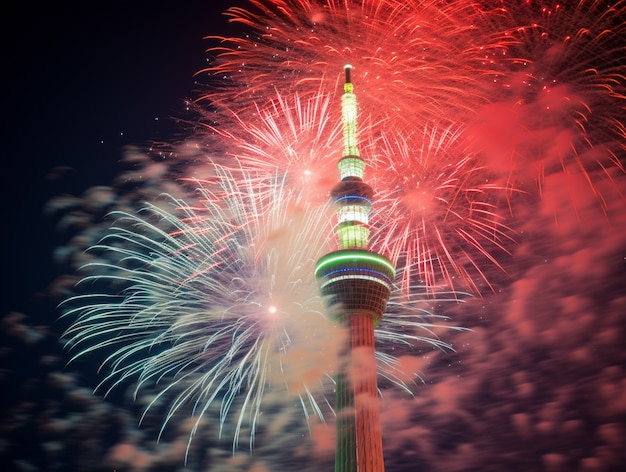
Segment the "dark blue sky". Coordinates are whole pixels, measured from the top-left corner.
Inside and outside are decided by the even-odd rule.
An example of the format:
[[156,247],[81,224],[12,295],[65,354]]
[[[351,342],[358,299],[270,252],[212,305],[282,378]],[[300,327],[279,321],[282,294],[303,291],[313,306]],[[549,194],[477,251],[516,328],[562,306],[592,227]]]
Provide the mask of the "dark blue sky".
[[[184,114],[184,99],[196,97],[196,72],[206,65],[208,43],[203,36],[226,32],[227,20],[220,14],[232,1],[183,1],[179,2],[94,2],[45,3],[37,7],[20,3],[6,13],[3,43],[6,51],[4,68],[5,151],[1,185],[5,212],[3,238],[5,269],[10,288],[3,298],[3,310],[27,310],[33,290],[41,290],[49,278],[49,257],[53,236],[41,215],[43,205],[52,196],[65,192],[78,192],[95,184],[107,185],[119,170],[115,167],[125,145],[145,145],[153,140],[170,140],[181,132],[171,120]],[[63,179],[52,181],[47,177],[56,166],[72,168]]]

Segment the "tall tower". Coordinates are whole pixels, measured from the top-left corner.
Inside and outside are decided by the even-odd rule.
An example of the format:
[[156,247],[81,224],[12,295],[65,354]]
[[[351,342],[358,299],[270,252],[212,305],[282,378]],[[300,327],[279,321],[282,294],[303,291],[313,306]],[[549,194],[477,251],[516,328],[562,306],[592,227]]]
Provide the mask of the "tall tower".
[[395,273],[395,268],[389,260],[381,255],[368,250],[369,225],[367,220],[371,209],[373,189],[363,181],[365,164],[358,151],[356,135],[356,112],[357,106],[350,75],[352,66],[348,65],[344,67],[346,77],[342,99],[343,129],[345,149],[339,163],[340,181],[331,192],[337,217],[337,232],[340,249],[324,256],[317,262],[315,273],[322,295],[337,314],[337,321],[347,328],[349,335],[342,353],[342,362],[336,380],[337,435],[335,465],[335,472],[383,472],[384,468],[374,345],[374,327],[381,319],[391,292],[391,286]]

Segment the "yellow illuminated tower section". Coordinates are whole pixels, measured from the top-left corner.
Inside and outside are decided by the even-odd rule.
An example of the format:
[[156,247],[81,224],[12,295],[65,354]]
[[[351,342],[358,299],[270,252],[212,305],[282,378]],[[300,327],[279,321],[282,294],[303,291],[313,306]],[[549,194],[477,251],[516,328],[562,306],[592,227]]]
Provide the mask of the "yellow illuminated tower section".
[[323,256],[316,264],[315,275],[327,304],[337,316],[337,321],[347,328],[349,335],[342,353],[342,363],[336,379],[336,398],[337,430],[335,472],[384,472],[384,466],[374,343],[374,328],[381,319],[391,292],[391,287],[395,272],[393,264],[386,258],[368,249],[369,226],[368,219],[372,204],[373,190],[364,180],[365,162],[360,156],[357,144],[356,127],[357,104],[351,81],[351,65],[345,67],[346,78],[342,100],[344,151],[339,163],[340,180],[331,193],[337,217],[337,232],[340,249]]

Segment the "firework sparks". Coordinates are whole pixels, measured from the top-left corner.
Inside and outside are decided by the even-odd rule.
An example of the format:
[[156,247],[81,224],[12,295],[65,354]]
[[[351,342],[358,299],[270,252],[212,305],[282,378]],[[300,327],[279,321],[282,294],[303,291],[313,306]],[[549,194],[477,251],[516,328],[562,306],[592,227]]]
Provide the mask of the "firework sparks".
[[492,27],[501,31],[508,29],[515,40],[509,48],[509,61],[502,64],[502,76],[492,102],[478,113],[474,144],[485,152],[492,167],[505,173],[530,190],[526,182],[535,180],[540,190],[545,186],[547,176],[561,174],[575,192],[591,191],[605,211],[607,196],[600,191],[600,181],[612,182],[624,169],[621,159],[626,148],[624,121],[626,117],[626,67],[623,58],[626,51],[623,41],[626,30],[626,2],[618,1],[611,5],[595,0],[573,2],[520,2],[502,7],[502,16]]
[[[138,214],[116,212],[116,223],[100,243],[90,248],[93,260],[84,266],[89,273],[80,284],[87,291],[64,302],[65,316],[74,320],[63,337],[78,358],[100,350],[108,372],[100,386],[108,391],[132,379],[137,381],[135,396],[142,391],[156,391],[147,409],[170,403],[161,432],[180,410],[190,405],[196,421],[191,433],[192,437],[204,417],[214,415],[213,406],[217,404],[221,432],[234,424],[233,441],[236,446],[242,430],[249,430],[251,448],[262,410],[265,389],[270,384],[275,394],[279,388],[299,402],[307,418],[312,415],[323,420],[330,407],[323,398],[339,359],[344,331],[326,316],[314,276],[314,262],[331,247],[325,237],[329,218],[325,207],[309,208],[283,184],[267,183],[267,188],[258,189],[259,179],[241,180],[245,172],[239,168],[236,179],[230,171],[216,165],[215,178],[200,187],[200,200],[193,206],[169,196],[164,205],[149,204]],[[401,316],[394,317],[379,334],[378,343],[414,346],[417,341],[427,341],[438,347],[448,346],[430,333],[447,324],[413,299]],[[411,392],[415,376],[400,369],[396,357],[380,353],[381,376]]]
[[573,4],[537,2],[505,3],[498,1],[470,2],[428,2],[368,1],[257,0],[250,3],[250,8],[233,8],[227,11],[230,21],[244,25],[251,31],[244,37],[219,37],[220,45],[210,50],[217,58],[204,72],[226,79],[229,84],[205,95],[214,106],[230,108],[245,121],[256,119],[254,103],[264,102],[277,88],[284,97],[296,91],[303,97],[335,84],[338,69],[347,62],[355,64],[355,80],[370,92],[359,99],[361,112],[373,134],[410,135],[415,124],[470,125],[474,150],[486,156],[485,166],[502,177],[504,186],[517,186],[534,193],[528,182],[535,181],[541,191],[546,184],[546,176],[560,174],[559,183],[594,194],[604,211],[608,196],[600,192],[599,181],[612,181],[625,170],[621,161],[626,134],[624,127],[626,88],[623,41],[626,4],[623,0],[608,6],[597,0],[578,1]]
[[[122,213],[108,236],[91,250],[97,258],[85,267],[92,273],[82,283],[90,289],[110,285],[102,294],[89,293],[75,297],[65,303],[66,315],[77,319],[65,334],[66,344],[83,356],[94,350],[110,353],[104,363],[110,370],[103,383],[114,386],[138,376],[138,390],[166,378],[171,379],[160,391],[151,405],[170,395],[175,395],[165,423],[187,402],[192,402],[199,422],[214,401],[219,400],[221,429],[235,407],[235,442],[244,423],[249,420],[252,440],[266,383],[283,384],[291,394],[299,396],[306,411],[322,414],[311,391],[319,389],[312,384],[322,381],[326,371],[332,371],[333,333],[341,334],[324,316],[313,274],[313,263],[324,248],[323,239],[313,241],[314,235],[323,235],[321,214],[283,204],[291,197],[278,186],[273,203],[259,197],[253,188],[240,188],[241,181],[227,177],[228,171],[218,169],[218,181],[204,185],[201,190],[202,203],[191,207],[180,201],[172,202],[179,208],[173,212],[150,204],[140,216]],[[297,354],[309,350],[315,362],[305,365]],[[237,404],[237,395],[244,390],[243,400]],[[308,244],[300,244],[305,236]]]
[[[417,279],[435,289],[443,280],[450,287],[482,292],[482,285],[490,285],[489,278],[481,264],[481,259],[500,268],[495,252],[506,253],[511,231],[505,226],[505,211],[500,207],[508,208],[509,194],[516,192],[508,183],[496,184],[499,174],[489,169],[466,141],[465,128],[458,126],[426,127],[421,134],[414,130],[409,134],[379,131],[369,122],[365,127],[364,151],[378,196],[377,212],[380,216],[374,241],[377,250],[390,255],[394,262],[408,266],[401,284],[405,294]],[[336,151],[340,146],[340,127],[339,116],[333,122],[329,104],[332,94],[320,92],[313,97],[302,101],[297,93],[292,100],[278,94],[275,98],[255,107],[257,120],[244,120],[230,110],[234,122],[223,131],[218,127],[210,127],[228,142],[228,159],[235,158],[246,170],[250,169],[263,182],[276,172],[285,177],[285,185],[312,204],[322,205],[337,178]]]
[[216,57],[215,64],[203,71],[218,77],[227,77],[233,87],[225,85],[216,92],[209,92],[203,97],[215,105],[237,101],[237,112],[242,113],[255,101],[263,100],[277,88],[281,93],[297,91],[302,94],[316,93],[322,83],[334,85],[339,70],[348,62],[357,65],[353,80],[369,93],[361,99],[362,113],[380,125],[391,115],[395,126],[401,121],[404,125],[436,119],[458,118],[471,114],[477,105],[486,103],[485,85],[494,80],[493,57],[503,54],[509,36],[486,35],[476,27],[488,13],[480,10],[474,2],[457,2],[417,1],[401,2],[396,0],[374,1],[257,0],[250,2],[251,8],[232,7],[226,13],[231,22],[242,24],[251,31],[244,38],[218,37],[220,44],[210,50]]
[[378,221],[372,245],[389,254],[405,268],[401,284],[406,292],[415,278],[432,287],[444,281],[449,287],[464,287],[481,293],[480,283],[490,286],[484,263],[501,268],[495,254],[507,252],[506,245],[512,241],[510,229],[504,225],[506,204],[511,189],[493,183],[476,155],[465,149],[462,128],[439,128],[432,126],[399,141],[392,141],[385,137],[372,145],[378,152],[375,162],[374,180],[376,188],[381,189],[377,207]]
[[[297,93],[292,97],[277,93],[274,98],[267,101],[262,105],[255,104],[255,120],[246,120],[229,109],[221,126],[207,126],[227,144],[228,151],[224,160],[236,159],[248,173],[248,179],[253,174],[263,181],[275,174],[282,176],[287,186],[301,198],[312,204],[323,205],[327,202],[329,192],[337,178],[336,152],[341,143],[341,128],[340,111],[336,105],[334,89],[332,93],[319,90],[315,97],[301,98]],[[224,122],[229,118],[233,121],[224,127]]]

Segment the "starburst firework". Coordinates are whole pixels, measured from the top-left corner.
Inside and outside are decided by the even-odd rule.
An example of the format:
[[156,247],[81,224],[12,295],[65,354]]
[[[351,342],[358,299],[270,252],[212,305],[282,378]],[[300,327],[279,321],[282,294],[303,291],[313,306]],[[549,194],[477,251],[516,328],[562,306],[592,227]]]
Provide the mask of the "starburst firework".
[[377,222],[372,247],[390,254],[392,259],[405,268],[401,283],[406,292],[416,278],[429,287],[444,282],[450,287],[467,288],[480,293],[483,285],[490,285],[485,263],[501,268],[497,258],[498,252],[505,253],[507,244],[512,241],[511,232],[504,223],[506,204],[511,189],[494,183],[478,157],[466,148],[462,128],[442,128],[431,126],[399,139],[384,137],[370,145],[377,152],[373,172],[375,188],[380,189],[377,204]]
[[251,31],[244,37],[211,37],[221,42],[210,50],[216,57],[215,63],[204,71],[217,77],[228,77],[231,86],[226,85],[203,96],[214,105],[237,103],[236,112],[241,115],[250,108],[250,103],[264,99],[277,88],[282,93],[297,91],[301,94],[316,94],[322,84],[335,84],[338,72],[348,62],[356,65],[354,80],[369,93],[360,98],[362,114],[380,126],[387,126],[387,119],[391,117],[395,127],[399,121],[410,126],[416,121],[424,122],[431,119],[457,119],[472,113],[476,106],[487,102],[486,86],[498,73],[493,69],[494,57],[503,54],[509,37],[484,34],[477,27],[489,13],[480,9],[475,2],[373,0],[252,0],[249,8],[234,7],[225,11],[231,22],[242,24]]
[[[213,181],[200,182],[199,200],[193,205],[165,196],[165,205],[148,204],[139,214],[115,212],[116,222],[100,243],[89,249],[95,259],[83,268],[89,273],[80,284],[86,291],[63,302],[65,316],[75,320],[62,337],[78,358],[100,350],[107,373],[100,386],[108,391],[132,379],[137,382],[136,395],[143,391],[155,394],[147,409],[169,403],[162,430],[179,410],[191,405],[196,421],[189,440],[205,417],[215,415],[214,404],[219,412],[220,432],[229,424],[234,424],[233,444],[237,445],[242,428],[249,429],[252,446],[266,387],[271,384],[275,394],[280,389],[300,403],[307,418],[313,414],[324,420],[326,404],[323,394],[339,361],[344,331],[325,314],[314,276],[314,262],[331,247],[326,239],[328,216],[326,207],[311,208],[277,178],[259,190],[259,179],[241,180],[246,173],[217,166]],[[447,345],[429,333],[443,324],[415,299],[379,333],[378,343],[411,345],[424,340],[440,348]],[[396,357],[380,353],[381,376],[409,391],[415,376],[400,369]]]
[[312,204],[324,205],[328,199],[328,193],[337,180],[337,159],[336,152],[341,143],[341,119],[336,106],[332,106],[335,101],[335,92],[328,92],[321,89],[313,97],[302,98],[297,94],[288,97],[278,93],[261,104],[254,104],[255,120],[246,120],[231,110],[225,113],[225,121],[230,121],[228,126],[205,125],[226,143],[227,152],[223,161],[237,160],[248,173],[247,179],[254,175],[263,181],[275,174],[285,177],[285,185],[298,194],[298,198],[305,199]]
[[[117,214],[117,222],[101,243],[91,248],[97,259],[85,267],[91,274],[81,282],[91,291],[96,287],[109,287],[100,294],[89,293],[75,297],[65,303],[66,315],[77,319],[64,335],[66,342],[82,356],[94,350],[111,351],[104,363],[109,370],[103,383],[116,386],[130,378],[138,378],[138,390],[167,378],[151,405],[170,395],[174,398],[165,422],[186,402],[192,402],[199,422],[213,402],[220,401],[220,427],[232,415],[236,424],[235,441],[243,424],[248,421],[253,435],[266,383],[280,384],[303,400],[303,407],[321,413],[308,385],[323,381],[325,371],[333,369],[324,362],[333,358],[333,325],[324,317],[313,274],[313,263],[325,248],[321,228],[325,223],[318,211],[285,204],[291,197],[282,185],[276,185],[270,201],[268,191],[258,191],[251,185],[245,188],[225,170],[219,168],[217,182],[204,183],[200,190],[201,202],[193,207],[174,199],[172,211],[149,204],[140,215]],[[296,352],[310,349],[312,363],[299,362]],[[243,398],[237,402],[238,393],[244,391]],[[304,339],[303,333],[313,333]]]

